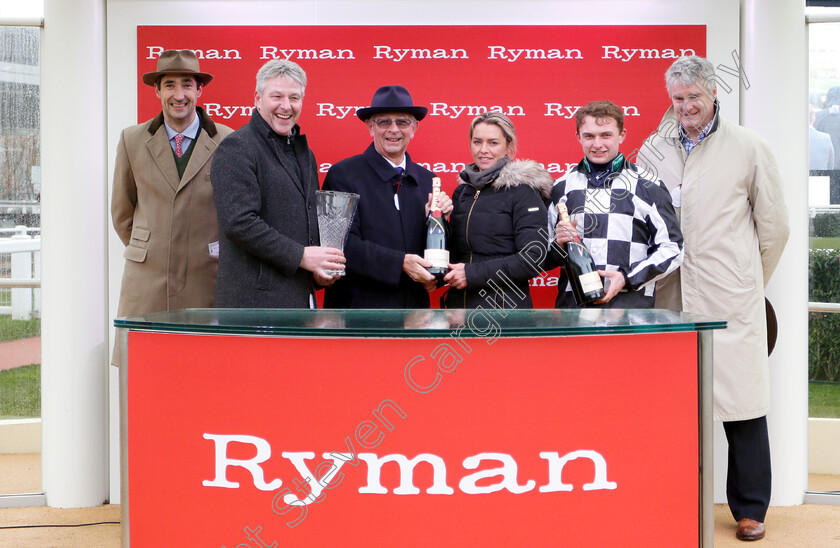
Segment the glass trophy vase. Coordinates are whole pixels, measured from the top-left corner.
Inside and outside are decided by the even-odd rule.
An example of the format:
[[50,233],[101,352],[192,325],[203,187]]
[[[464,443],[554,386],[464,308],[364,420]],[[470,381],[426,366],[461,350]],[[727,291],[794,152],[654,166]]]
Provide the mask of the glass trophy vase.
[[[359,194],[334,191],[316,191],[316,204],[321,246],[336,248],[343,251],[344,247],[357,206],[359,198]],[[333,276],[341,276],[345,275],[345,270],[333,270],[327,269],[326,274]]]

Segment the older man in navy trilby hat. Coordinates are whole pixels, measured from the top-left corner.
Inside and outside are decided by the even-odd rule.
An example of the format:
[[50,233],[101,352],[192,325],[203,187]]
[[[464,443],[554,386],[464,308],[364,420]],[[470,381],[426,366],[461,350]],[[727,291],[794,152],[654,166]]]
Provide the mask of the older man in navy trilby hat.
[[[393,85],[377,88],[369,107],[358,109],[357,116],[366,124],[372,142],[363,153],[341,161],[330,167],[322,189],[357,193],[361,197],[345,249],[347,275],[325,291],[325,308],[429,308],[429,292],[435,288],[435,279],[425,268],[432,265],[422,257],[425,246],[426,220],[431,205],[432,173],[414,162],[406,151],[428,109],[415,104],[408,90],[404,86]],[[452,210],[451,200],[442,192],[438,202],[445,216]]]
[[396,86],[384,86],[379,88],[375,93],[370,107],[358,109],[356,114],[363,121],[367,121],[372,115],[393,112],[398,112],[410,114],[414,117],[416,121],[421,121],[426,115],[428,111],[427,107],[418,106],[414,106],[411,96],[404,86],[394,85]]

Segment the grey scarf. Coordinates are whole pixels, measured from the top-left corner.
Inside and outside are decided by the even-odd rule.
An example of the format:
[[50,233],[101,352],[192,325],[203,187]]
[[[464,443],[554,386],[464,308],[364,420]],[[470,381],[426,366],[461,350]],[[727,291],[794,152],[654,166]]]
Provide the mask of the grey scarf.
[[500,171],[510,162],[510,158],[506,156],[499,160],[491,167],[483,171],[479,171],[475,163],[468,164],[465,169],[460,172],[459,177],[464,181],[474,187],[478,190],[482,190],[496,179]]

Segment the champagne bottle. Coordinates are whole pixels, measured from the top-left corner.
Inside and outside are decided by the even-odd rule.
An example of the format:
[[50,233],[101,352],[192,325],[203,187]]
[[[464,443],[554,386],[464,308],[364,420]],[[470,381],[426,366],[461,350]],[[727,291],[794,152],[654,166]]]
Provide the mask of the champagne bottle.
[[440,178],[436,177],[432,181],[433,190],[431,210],[427,222],[427,229],[426,248],[424,254],[424,258],[432,263],[432,266],[426,269],[439,280],[449,271],[449,252],[447,249],[447,232],[441,211],[437,203],[441,185]]
[[[577,239],[565,244],[566,255],[565,260],[565,267],[573,292],[576,302],[580,306],[588,304],[603,297],[605,293],[603,284],[589,250]],[[566,203],[559,202],[557,206],[560,221],[570,222]]]

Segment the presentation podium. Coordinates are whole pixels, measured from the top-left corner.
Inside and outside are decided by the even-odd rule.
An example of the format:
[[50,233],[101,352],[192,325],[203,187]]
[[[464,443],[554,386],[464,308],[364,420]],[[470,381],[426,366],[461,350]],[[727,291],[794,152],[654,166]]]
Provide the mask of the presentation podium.
[[120,371],[123,546],[265,547],[270,546],[415,547],[606,546],[700,546],[712,544],[712,335],[726,322],[668,310],[490,310],[358,310],[190,309],[115,320],[119,341],[128,348]]

